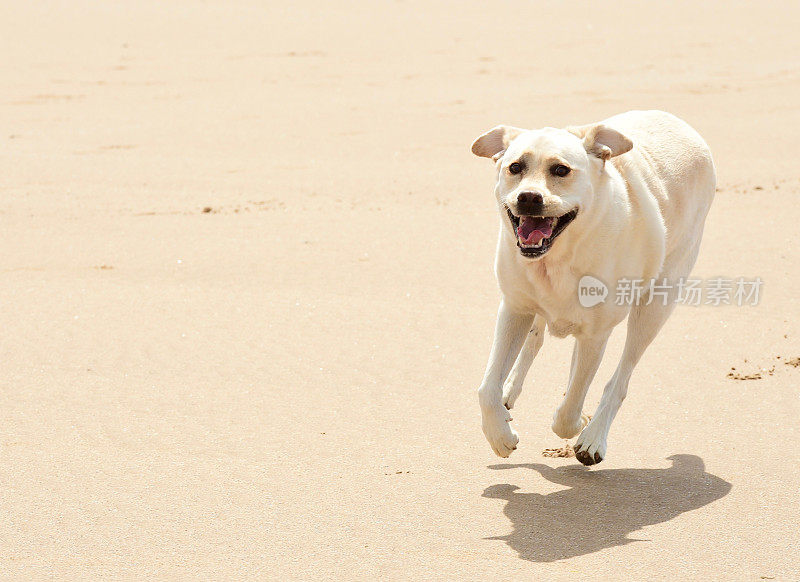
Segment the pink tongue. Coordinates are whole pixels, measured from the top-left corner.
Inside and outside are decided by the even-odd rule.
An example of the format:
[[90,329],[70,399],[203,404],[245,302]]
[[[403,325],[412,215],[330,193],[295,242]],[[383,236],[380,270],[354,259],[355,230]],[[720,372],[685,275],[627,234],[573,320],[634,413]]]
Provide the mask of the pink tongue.
[[517,232],[521,242],[526,245],[537,244],[543,239],[551,236],[553,219],[541,217],[521,216],[520,223]]

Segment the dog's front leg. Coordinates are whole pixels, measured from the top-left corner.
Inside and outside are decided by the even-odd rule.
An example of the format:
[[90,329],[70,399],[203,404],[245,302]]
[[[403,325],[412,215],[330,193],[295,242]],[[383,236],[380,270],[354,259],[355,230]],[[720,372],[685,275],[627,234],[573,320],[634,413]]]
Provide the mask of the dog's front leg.
[[536,315],[531,329],[508,376],[505,380],[503,390],[503,403],[507,409],[512,410],[517,399],[521,393],[525,378],[532,364],[534,359],[543,345],[546,322],[544,318],[540,315]]
[[627,393],[629,381],[636,365],[674,308],[677,285],[671,292],[671,296],[662,303],[656,300],[649,304],[634,307],[628,318],[627,335],[621,359],[613,376],[606,386],[597,409],[591,421],[582,432],[574,446],[577,460],[586,465],[591,465],[601,462],[606,455],[607,439],[611,424]]
[[598,337],[586,338],[576,338],[575,346],[573,350],[572,361],[568,386],[564,399],[554,415],[552,430],[559,436],[566,439],[577,436],[588,421],[588,417],[582,414],[582,409],[588,389],[597,371],[603,356],[610,333],[605,333]]
[[508,423],[511,419],[508,409],[503,404],[503,384],[520,351],[527,334],[531,329],[533,315],[514,311],[503,300],[499,308],[493,344],[483,381],[478,392],[482,415],[482,429],[494,452],[501,457],[508,457],[515,448],[519,439]]

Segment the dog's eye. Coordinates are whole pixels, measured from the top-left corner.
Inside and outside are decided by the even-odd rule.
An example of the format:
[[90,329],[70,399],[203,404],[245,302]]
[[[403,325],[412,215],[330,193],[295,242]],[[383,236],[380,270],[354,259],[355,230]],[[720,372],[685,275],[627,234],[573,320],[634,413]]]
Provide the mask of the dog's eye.
[[552,175],[560,177],[564,177],[570,173],[571,168],[561,164],[558,164],[553,166],[550,170]]
[[516,174],[520,174],[522,172],[523,168],[522,164],[518,163],[519,162],[514,162],[509,165],[508,170],[510,173],[516,175]]

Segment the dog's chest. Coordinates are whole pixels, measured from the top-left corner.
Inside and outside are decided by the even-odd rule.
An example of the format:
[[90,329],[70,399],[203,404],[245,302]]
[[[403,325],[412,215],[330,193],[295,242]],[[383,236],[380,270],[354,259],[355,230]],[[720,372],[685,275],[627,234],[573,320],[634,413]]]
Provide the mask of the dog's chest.
[[531,309],[544,317],[547,322],[550,333],[557,337],[565,337],[569,335],[580,335],[588,323],[587,318],[591,319],[590,314],[579,305],[577,291],[578,279],[567,270],[553,269],[548,269],[541,263],[526,273],[528,297]]
[[548,320],[547,325],[549,330],[552,335],[558,338],[562,338],[571,335],[580,335],[583,328],[582,324],[578,322],[570,321],[563,319],[558,319],[553,321]]
[[576,301],[567,298],[539,297],[538,297],[536,312],[545,318],[550,334],[556,337],[561,338],[571,335],[581,335],[589,323],[586,318],[589,314],[582,310]]

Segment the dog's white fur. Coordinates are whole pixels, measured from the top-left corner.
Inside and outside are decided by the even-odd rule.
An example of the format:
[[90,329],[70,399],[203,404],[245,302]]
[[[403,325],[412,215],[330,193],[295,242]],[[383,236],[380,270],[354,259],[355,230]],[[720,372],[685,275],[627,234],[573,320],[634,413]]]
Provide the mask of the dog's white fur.
[[[524,377],[543,342],[545,327],[556,337],[572,335],[576,338],[566,396],[555,413],[552,428],[561,438],[579,437],[575,445],[576,455],[585,465],[601,461],[606,454],[608,430],[626,394],[633,369],[673,309],[678,280],[689,275],[698,254],[704,222],[715,192],[715,170],[708,146],[695,130],[673,115],[658,111],[631,111],[588,126],[528,131],[500,125],[474,141],[472,152],[495,160],[497,173],[496,194],[501,221],[495,268],[502,295],[491,354],[479,392],[483,432],[497,455],[507,458],[516,447],[519,438],[510,425],[510,410],[521,391]],[[516,214],[518,193],[535,191],[543,196],[544,216],[560,216],[577,207],[578,215],[553,242],[550,250],[536,260],[522,256],[506,207]],[[599,405],[590,422],[581,412],[586,394],[601,361],[610,332],[628,315],[626,345],[615,373],[606,386]],[[673,285],[665,306],[660,298],[647,304],[647,294],[638,305],[618,305],[613,296],[619,279],[666,280]],[[606,301],[588,309],[578,302],[578,281],[588,274],[607,284],[610,294]],[[549,170],[555,162],[572,168],[566,177],[553,176]],[[516,176],[508,172],[509,164],[523,159],[526,171]]]

